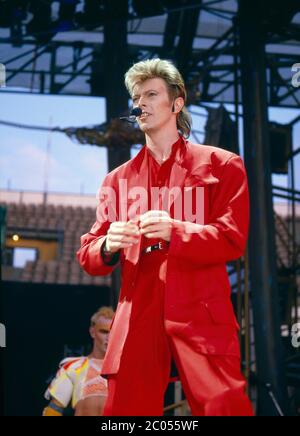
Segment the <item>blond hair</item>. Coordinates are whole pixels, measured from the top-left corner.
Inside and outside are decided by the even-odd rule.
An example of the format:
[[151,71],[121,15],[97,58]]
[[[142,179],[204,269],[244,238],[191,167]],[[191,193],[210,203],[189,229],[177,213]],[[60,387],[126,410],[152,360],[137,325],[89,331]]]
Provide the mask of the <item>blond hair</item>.
[[169,61],[157,58],[138,62],[131,67],[125,74],[125,85],[130,95],[133,96],[133,89],[136,84],[152,78],[160,78],[165,81],[168,91],[170,99],[174,100],[179,97],[182,97],[184,101],[184,105],[183,107],[177,116],[177,129],[186,138],[190,135],[191,127],[191,118],[185,105],[187,98],[186,88],[182,77],[180,73],[174,65]]
[[114,312],[112,308],[110,307],[102,306],[104,307],[100,307],[92,316],[90,320],[90,325],[93,326],[97,323],[98,318],[101,316],[108,319],[112,319],[114,315]]

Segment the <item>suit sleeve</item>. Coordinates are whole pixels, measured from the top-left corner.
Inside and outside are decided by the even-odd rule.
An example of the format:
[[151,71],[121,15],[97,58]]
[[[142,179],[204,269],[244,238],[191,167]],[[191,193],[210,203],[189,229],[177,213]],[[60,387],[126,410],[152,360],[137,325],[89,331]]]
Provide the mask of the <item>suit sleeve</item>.
[[53,398],[63,405],[65,409],[71,401],[73,392],[74,386],[71,380],[68,375],[68,373],[62,366],[58,371],[55,377],[52,381],[45,394],[45,398],[49,400]]
[[173,226],[169,250],[169,255],[180,258],[195,264],[200,267],[203,266],[227,262],[238,258],[243,255],[247,240],[249,221],[249,200],[247,178],[243,162],[239,156],[233,156],[226,162],[218,183],[213,189],[210,201],[211,212],[209,215],[209,223],[202,225],[185,221],[175,221]]
[[105,195],[103,195],[103,190],[108,189],[114,189],[109,185],[107,177],[106,177],[100,190],[99,199],[99,203],[97,209],[97,217],[96,221],[89,232],[81,236],[81,245],[77,253],[77,258],[81,266],[88,274],[96,276],[109,275],[114,269],[118,262],[118,253],[114,256],[111,262],[107,262],[101,254],[106,235],[111,223],[112,222],[117,220],[116,213],[116,209],[111,200]]

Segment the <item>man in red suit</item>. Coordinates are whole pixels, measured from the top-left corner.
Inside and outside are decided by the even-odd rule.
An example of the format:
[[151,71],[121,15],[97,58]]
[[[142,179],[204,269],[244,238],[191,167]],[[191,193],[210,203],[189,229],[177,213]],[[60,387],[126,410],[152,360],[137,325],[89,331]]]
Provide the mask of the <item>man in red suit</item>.
[[190,119],[185,106],[186,92],[182,77],[173,64],[166,60],[154,59],[137,63],[126,73],[125,82],[135,106],[143,111],[137,118],[139,126],[145,134],[146,143],[137,156],[109,173],[102,184],[96,222],[90,231],[81,237],[81,247],[77,253],[80,264],[91,275],[109,275],[120,260],[122,269],[122,286],[102,372],[108,379],[109,392],[104,415],[162,415],[164,395],[169,379],[171,360],[175,362],[185,394],[194,415],[252,415],[251,404],[244,392],[245,381],[240,372],[240,357],[237,333],[238,328],[230,298],[231,291],[226,269],[226,262],[240,257],[244,252],[248,229],[248,192],[246,174],[240,157],[222,149],[204,145],[193,144],[186,139],[190,132]]

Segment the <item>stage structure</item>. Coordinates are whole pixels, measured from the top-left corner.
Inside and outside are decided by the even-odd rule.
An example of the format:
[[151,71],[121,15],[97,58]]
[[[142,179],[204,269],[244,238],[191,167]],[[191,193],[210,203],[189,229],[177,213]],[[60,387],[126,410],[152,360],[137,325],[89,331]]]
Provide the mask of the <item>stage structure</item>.
[[[252,1],[244,0],[157,0],[149,2],[142,0],[81,0],[53,2],[5,0],[0,3],[0,62],[6,67],[6,92],[94,96],[105,96],[108,122],[128,110],[128,98],[123,85],[123,74],[132,63],[144,59],[156,57],[171,59],[183,73],[188,89],[190,108],[195,118],[203,116],[203,107],[207,112],[206,136],[215,140],[215,145],[239,152],[238,132],[242,120],[244,141],[243,154],[248,172],[251,204],[251,223],[248,253],[240,261],[228,266],[236,280],[233,284],[235,305],[242,328],[241,334],[244,370],[250,386],[256,385],[258,396],[258,413],[264,415],[287,414],[291,412],[287,394],[287,385],[296,393],[300,385],[300,370],[299,355],[281,334],[282,325],[287,326],[289,333],[293,324],[299,321],[299,243],[296,239],[296,207],[300,199],[300,192],[295,189],[295,157],[300,153],[300,144],[292,144],[292,127],[300,121],[300,114],[288,125],[274,125],[268,121],[268,108],[273,107],[298,109],[300,104],[300,6],[297,0]],[[109,170],[114,168],[130,158],[130,145],[121,147],[108,135],[107,142],[97,144],[108,147]],[[290,205],[290,213],[285,223],[272,211],[275,198],[286,199]],[[289,174],[290,185],[287,189],[272,185],[272,172]],[[112,287],[116,302],[119,286],[119,275],[114,273]],[[68,132],[80,142],[89,142],[77,131]],[[287,253],[283,259],[278,250],[278,239]],[[193,128],[193,137],[197,140],[202,133]],[[233,104],[231,113],[222,106],[227,103]]]

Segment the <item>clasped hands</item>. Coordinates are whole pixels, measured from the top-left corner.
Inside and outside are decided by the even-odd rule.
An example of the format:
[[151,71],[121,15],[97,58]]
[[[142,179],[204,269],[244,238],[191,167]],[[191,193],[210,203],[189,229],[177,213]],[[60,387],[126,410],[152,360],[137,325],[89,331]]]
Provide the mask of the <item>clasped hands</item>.
[[151,210],[141,215],[140,215],[138,219],[125,222],[116,221],[111,224],[107,233],[105,250],[112,254],[123,248],[127,248],[138,243],[140,234],[148,238],[160,238],[168,242],[170,242],[173,223],[173,220],[166,211],[155,210]]

